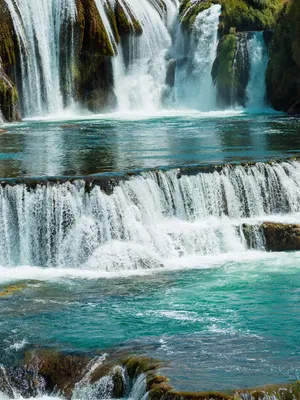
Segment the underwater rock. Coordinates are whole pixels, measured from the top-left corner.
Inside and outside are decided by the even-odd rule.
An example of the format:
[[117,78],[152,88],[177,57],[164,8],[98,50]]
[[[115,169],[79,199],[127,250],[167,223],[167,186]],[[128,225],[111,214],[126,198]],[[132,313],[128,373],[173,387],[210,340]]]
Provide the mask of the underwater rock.
[[267,93],[269,101],[276,110],[285,111],[289,110],[293,113],[300,99],[300,2],[297,0],[291,0],[286,2],[279,19],[270,48],[270,59],[266,75]]
[[21,284],[23,283],[16,285],[11,285],[6,287],[0,291],[0,298],[3,297],[9,296],[24,289],[29,286],[26,284]]

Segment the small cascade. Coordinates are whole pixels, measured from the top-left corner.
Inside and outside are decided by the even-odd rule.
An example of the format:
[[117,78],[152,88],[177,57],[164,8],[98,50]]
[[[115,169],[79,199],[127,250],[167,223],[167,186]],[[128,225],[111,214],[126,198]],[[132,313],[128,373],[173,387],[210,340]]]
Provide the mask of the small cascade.
[[177,6],[170,0],[166,3],[167,9],[165,10],[157,0],[128,0],[127,5],[132,13],[139,22],[143,31],[142,35],[129,35],[118,48],[118,54],[114,61],[114,84],[117,101],[119,111],[141,110],[153,111],[159,109],[165,82],[166,70],[165,54],[168,48],[171,44],[171,39],[167,27],[170,22],[167,18],[174,14]]
[[266,104],[265,102],[266,90],[266,85],[265,80],[266,70],[268,62],[268,53],[266,44],[263,36],[263,32],[253,32],[252,37],[249,41],[248,46],[249,50],[250,66],[250,75],[249,80],[246,91],[247,99],[246,104],[247,108],[264,108]]
[[9,8],[21,47],[20,57],[21,79],[20,85],[23,108],[25,116],[47,114],[61,111],[66,103],[70,103],[72,98],[72,77],[74,53],[72,26],[77,12],[75,0],[49,0],[33,2],[29,0],[5,0]]
[[250,62],[249,55],[249,39],[250,41],[253,33],[245,32],[237,34],[237,48],[235,54],[233,65],[233,71],[232,86],[230,96],[230,106],[245,106],[246,89],[249,79]]
[[177,66],[175,74],[174,99],[176,106],[187,108],[197,109],[203,111],[208,111],[216,108],[216,96],[211,74],[212,67],[216,54],[218,39],[218,33],[219,17],[221,13],[221,5],[213,5],[212,7],[198,14],[193,25],[188,52],[186,53],[187,46],[184,45],[185,39],[180,25],[178,25],[175,54],[177,60]]
[[79,181],[48,185],[38,185],[34,188],[28,188],[23,184],[12,186],[7,185],[0,187],[0,265],[10,266],[25,265],[52,267],[84,268],[93,270],[114,271],[161,268],[177,262],[183,263],[184,257],[197,256],[213,256],[234,252],[243,252],[248,249],[239,227],[249,218],[262,220],[270,215],[300,212],[300,162],[294,161],[271,165],[259,164],[252,166],[223,167],[220,171],[180,176],[176,170],[165,172],[149,172],[120,182],[113,190],[112,194],[107,194],[96,186],[87,191],[85,181]]

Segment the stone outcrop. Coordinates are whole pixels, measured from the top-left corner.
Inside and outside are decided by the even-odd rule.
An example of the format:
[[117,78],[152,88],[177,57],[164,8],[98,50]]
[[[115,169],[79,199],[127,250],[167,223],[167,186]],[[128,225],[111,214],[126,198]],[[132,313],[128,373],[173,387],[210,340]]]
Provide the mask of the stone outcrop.
[[252,225],[244,224],[242,227],[243,232],[249,248],[256,248],[257,242],[256,235],[262,235],[263,240],[265,249],[268,251],[280,252],[285,251],[300,251],[300,224],[287,224],[271,222],[265,222],[260,225]]
[[252,31],[259,31],[272,29],[275,28],[277,16],[285,0],[202,0],[194,3],[190,0],[183,0],[181,3],[179,12],[180,18],[184,28],[191,29],[197,15],[204,10],[208,8],[213,4],[221,4],[222,8],[222,12],[220,19],[219,31],[221,36],[230,33],[230,30],[234,28],[237,32]]
[[[251,400],[276,398],[278,400],[300,399],[300,383],[296,382],[291,384],[278,386],[274,385],[259,389],[237,391],[233,393],[212,392],[189,392],[179,391],[174,388],[167,377],[160,374],[161,361],[141,356],[127,355],[117,353],[105,360],[94,368],[95,358],[78,355],[70,355],[48,350],[39,350],[26,353],[24,363],[17,366],[0,369],[0,390],[9,396],[13,397],[12,387],[16,389],[25,398],[32,397],[42,393],[50,394],[57,391],[67,399],[71,399],[74,388],[84,377],[84,384],[94,385],[105,377],[110,377],[110,382],[105,393],[101,392],[99,386],[99,394],[95,393],[93,398],[123,398],[128,397],[128,391],[139,376],[143,375],[145,380],[145,388],[149,400],[237,400],[247,399]],[[129,378],[125,383],[123,370]]]
[[93,112],[105,111],[114,107],[116,103],[116,100],[113,89],[113,80],[112,57],[116,55],[118,50],[116,46],[121,40],[125,40],[128,35],[138,35],[142,34],[142,29],[141,25],[125,2],[116,1],[113,9],[110,3],[105,3],[105,11],[111,25],[114,37],[113,39],[109,37],[94,0],[77,0],[77,6],[78,14],[75,28],[77,41],[77,72],[75,82],[77,96],[77,100],[85,107]]
[[243,106],[245,106],[246,94],[246,88],[248,83],[250,70],[250,63],[247,44],[247,41],[251,39],[251,33],[247,32],[236,33],[233,29],[231,34],[226,35],[220,40],[217,51],[217,55],[212,68],[212,78],[217,88],[218,96],[218,101],[221,106],[228,106],[236,104]]
[[20,119],[18,108],[18,93],[15,85],[5,73],[0,65],[0,111],[4,120],[8,122],[19,121]]
[[276,110],[283,111],[288,111],[294,115],[299,113],[300,93],[300,4],[299,0],[288,0],[281,13],[271,46],[270,51],[270,60],[267,72],[267,91],[268,97],[272,105]]
[[18,93],[12,78],[14,78],[15,72],[14,68],[17,61],[18,47],[18,43],[16,35],[14,31],[13,24],[9,10],[4,0],[0,0],[0,117],[8,122],[17,121],[20,119],[18,108]]

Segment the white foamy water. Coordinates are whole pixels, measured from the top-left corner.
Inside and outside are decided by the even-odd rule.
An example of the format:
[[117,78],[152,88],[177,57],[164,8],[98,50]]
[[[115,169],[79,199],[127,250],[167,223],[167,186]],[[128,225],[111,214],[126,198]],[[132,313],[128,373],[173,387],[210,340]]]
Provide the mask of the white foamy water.
[[150,172],[120,182],[113,190],[113,194],[106,194],[97,186],[86,192],[84,182],[45,185],[30,189],[23,185],[0,187],[0,269],[2,280],[27,278],[48,279],[63,277],[106,277],[148,272],[173,268],[204,267],[219,264],[218,260],[253,257],[253,253],[249,251],[241,227],[244,222],[254,224],[269,220],[298,222],[300,207],[300,164],[296,161],[270,165],[262,164],[246,167],[225,167],[218,172],[179,176],[177,169],[166,172]]
[[[175,77],[175,85],[174,89],[175,103],[188,108],[194,108],[203,111],[208,111],[216,108],[216,95],[211,74],[212,66],[215,59],[218,41],[218,33],[219,17],[221,13],[221,5],[214,5],[199,14],[196,18],[192,28],[190,48],[186,58],[184,53],[181,56],[184,60],[180,61],[180,54],[182,50],[182,39],[177,38],[177,47],[176,52],[179,59]],[[182,35],[181,26],[178,26],[178,36]]]
[[266,106],[266,82],[265,73],[267,66],[269,57],[267,47],[264,40],[263,32],[253,32],[252,35],[253,35],[248,44],[250,60],[250,76],[246,91],[247,98],[247,102],[246,104],[248,108],[262,108]]
[[[75,0],[47,0],[43,1],[19,0],[5,0],[9,8],[21,47],[20,58],[22,81],[22,103],[25,115],[40,115],[57,112],[63,109],[63,95],[61,85],[63,79],[65,88],[65,98],[72,99],[72,64],[74,57],[74,48],[72,26],[77,12]],[[62,41],[62,30],[67,41],[68,50],[61,51]]]

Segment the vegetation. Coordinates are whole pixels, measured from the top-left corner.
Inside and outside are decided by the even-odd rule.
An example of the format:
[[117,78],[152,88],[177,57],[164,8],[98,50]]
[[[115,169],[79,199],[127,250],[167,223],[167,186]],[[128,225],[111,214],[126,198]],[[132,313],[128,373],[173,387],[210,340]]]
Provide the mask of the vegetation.
[[300,101],[300,4],[299,0],[289,0],[285,5],[281,13],[270,50],[270,61],[267,72],[267,92],[270,100],[275,109],[280,110],[287,111]]
[[222,7],[222,13],[220,19],[220,23],[219,30],[221,35],[228,34],[232,28],[235,28],[237,32],[269,29],[273,29],[276,24],[276,20],[282,6],[284,0],[200,0],[196,3],[192,3],[191,0],[183,0],[180,7],[180,18],[182,23],[185,28],[191,29],[196,17],[199,13],[208,8],[213,4],[220,4]]

